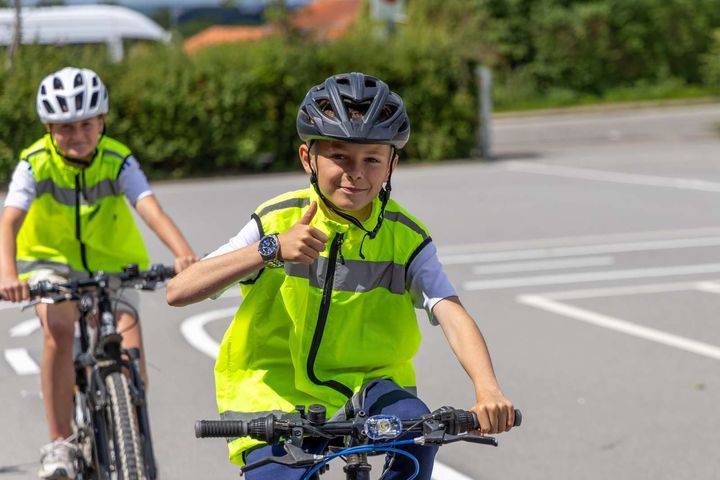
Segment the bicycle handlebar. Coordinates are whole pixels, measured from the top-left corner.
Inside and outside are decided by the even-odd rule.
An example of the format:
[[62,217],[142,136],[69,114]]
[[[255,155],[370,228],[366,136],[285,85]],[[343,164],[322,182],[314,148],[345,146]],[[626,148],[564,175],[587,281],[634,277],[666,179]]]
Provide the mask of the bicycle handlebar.
[[[277,441],[280,437],[290,435],[293,429],[297,427],[304,427],[322,434],[333,436],[350,435],[358,429],[358,421],[326,422],[322,424],[315,424],[304,419],[295,413],[278,415],[270,413],[248,421],[238,420],[200,420],[195,423],[195,438],[223,438],[248,437],[267,442]],[[450,407],[444,407],[419,418],[402,420],[402,432],[423,432],[423,423],[435,420],[443,423],[448,433],[454,435],[465,433],[479,428],[479,423],[474,412],[457,409]],[[516,409],[514,426],[520,426],[522,422],[522,413]]]
[[125,267],[123,272],[113,273],[99,272],[91,278],[74,280],[64,283],[55,283],[43,281],[29,287],[30,297],[45,297],[68,290],[74,293],[87,288],[110,288],[133,287],[151,290],[155,288],[156,284],[171,278],[176,274],[173,267],[157,264],[152,265],[149,270],[140,271],[137,265],[133,264]]

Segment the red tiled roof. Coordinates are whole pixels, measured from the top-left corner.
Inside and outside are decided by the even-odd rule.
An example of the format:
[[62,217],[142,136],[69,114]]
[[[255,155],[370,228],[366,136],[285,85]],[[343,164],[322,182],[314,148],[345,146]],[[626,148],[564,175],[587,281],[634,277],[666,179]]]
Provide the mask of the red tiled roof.
[[183,47],[187,54],[192,54],[205,47],[213,44],[257,40],[265,37],[273,33],[274,29],[270,26],[212,26],[185,40]]
[[[340,37],[351,27],[360,15],[363,0],[316,0],[299,9],[295,12],[290,20],[290,27],[310,34],[319,40],[331,40]],[[184,49],[189,54],[195,53],[200,49],[213,44],[257,40],[276,33],[276,28],[270,24],[263,26],[213,26],[187,39],[184,43]]]

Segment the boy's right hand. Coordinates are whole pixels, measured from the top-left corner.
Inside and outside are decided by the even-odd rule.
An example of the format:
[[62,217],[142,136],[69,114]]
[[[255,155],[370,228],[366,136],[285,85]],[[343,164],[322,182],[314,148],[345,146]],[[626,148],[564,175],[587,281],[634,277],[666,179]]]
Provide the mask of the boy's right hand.
[[29,290],[27,282],[21,281],[17,276],[4,277],[0,278],[0,296],[4,301],[18,302],[29,299]]
[[280,249],[278,257],[281,261],[307,264],[311,264],[319,257],[319,253],[325,250],[325,245],[329,238],[324,233],[309,225],[316,214],[318,207],[317,202],[313,202],[308,210],[298,222],[285,232],[278,235],[278,240],[280,244]]

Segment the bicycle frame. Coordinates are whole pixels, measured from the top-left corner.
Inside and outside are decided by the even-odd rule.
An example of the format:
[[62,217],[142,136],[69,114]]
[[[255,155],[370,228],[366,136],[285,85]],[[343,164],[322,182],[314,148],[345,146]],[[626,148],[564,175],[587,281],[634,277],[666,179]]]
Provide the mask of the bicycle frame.
[[[88,325],[94,306],[93,293],[84,293],[78,303],[79,316],[78,320],[79,348],[75,356],[76,386],[79,394],[85,396],[88,409],[91,412],[95,458],[101,479],[110,479],[113,466],[110,448],[108,425],[105,409],[108,404],[108,393],[105,387],[104,378],[112,372],[120,372],[125,368],[129,374],[130,393],[136,410],[140,433],[143,437],[143,451],[147,472],[150,479],[156,479],[156,472],[147,406],[145,399],[145,391],[139,367],[140,353],[138,349],[125,350],[121,348],[122,336],[117,330],[116,317],[112,310],[109,288],[100,288],[96,295],[97,300],[98,326],[96,332],[90,332]],[[90,338],[94,334],[97,338]]]

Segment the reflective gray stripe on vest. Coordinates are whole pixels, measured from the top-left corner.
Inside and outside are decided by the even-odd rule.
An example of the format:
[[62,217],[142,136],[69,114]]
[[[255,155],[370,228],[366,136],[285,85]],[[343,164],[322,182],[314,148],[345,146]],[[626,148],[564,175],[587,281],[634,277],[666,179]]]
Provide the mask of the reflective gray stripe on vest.
[[[336,266],[333,290],[359,293],[363,293],[378,288],[384,288],[395,294],[402,294],[406,291],[405,274],[405,266],[391,262],[372,262],[357,260],[346,260],[344,265],[338,261]],[[310,265],[295,263],[285,263],[284,268],[287,275],[308,280],[311,286],[322,289],[324,285],[324,275],[327,270],[328,258],[320,257]]]
[[273,211],[278,210],[289,208],[302,208],[310,204],[310,198],[294,198],[286,200],[264,207],[258,214],[258,216],[261,217],[268,213]]
[[33,261],[23,260],[19,260],[16,262],[18,273],[22,274],[40,270],[51,270],[58,275],[71,279],[88,278],[88,273],[74,270],[67,264],[46,260],[39,260]]
[[[37,196],[45,194],[49,194],[59,203],[68,206],[75,206],[75,188],[60,187],[50,178],[44,180],[37,182],[36,186]],[[120,188],[118,182],[109,179],[105,179],[90,187],[85,189],[88,203],[95,203],[101,199],[110,196],[116,196],[120,194]]]
[[390,211],[386,211],[384,217],[388,220],[397,222],[401,223],[414,231],[422,236],[423,239],[427,238],[427,234],[423,229],[407,216],[400,212]]

